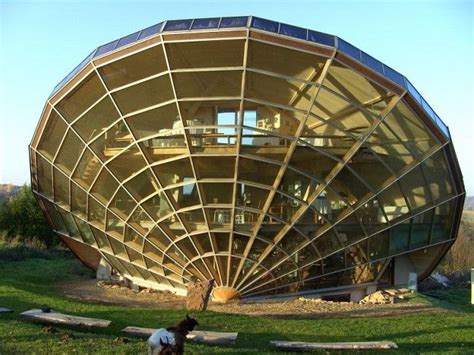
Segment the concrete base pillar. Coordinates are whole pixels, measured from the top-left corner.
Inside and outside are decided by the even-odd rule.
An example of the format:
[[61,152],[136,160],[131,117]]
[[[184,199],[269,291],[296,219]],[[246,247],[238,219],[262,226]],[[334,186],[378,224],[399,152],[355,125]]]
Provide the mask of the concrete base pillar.
[[366,291],[363,289],[358,289],[350,292],[350,301],[354,303],[358,303],[361,300],[366,296]]
[[112,278],[112,268],[104,258],[101,258],[101,259],[96,272],[96,278],[99,280],[111,280]]

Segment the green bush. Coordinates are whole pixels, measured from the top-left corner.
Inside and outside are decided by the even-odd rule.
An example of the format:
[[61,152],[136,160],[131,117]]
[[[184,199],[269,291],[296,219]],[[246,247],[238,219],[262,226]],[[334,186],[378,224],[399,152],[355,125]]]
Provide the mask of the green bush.
[[51,247],[59,244],[60,240],[56,236],[45,218],[29,186],[25,185],[13,196],[2,201],[0,205],[0,230],[4,232],[4,239],[11,242],[14,238],[18,242],[38,246],[44,245],[46,247]]

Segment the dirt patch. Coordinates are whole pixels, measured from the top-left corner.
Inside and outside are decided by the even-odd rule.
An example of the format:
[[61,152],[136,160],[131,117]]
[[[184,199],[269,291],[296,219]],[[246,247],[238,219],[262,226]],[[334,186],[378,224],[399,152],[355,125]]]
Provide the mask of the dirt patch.
[[[307,298],[298,298],[285,301],[261,301],[252,303],[235,301],[227,304],[209,303],[208,310],[218,312],[282,318],[307,318],[339,318],[399,316],[409,314],[447,312],[444,309],[427,304],[411,300],[392,304],[357,304],[349,302],[341,302],[323,301]],[[97,303],[119,305],[130,307],[146,307],[162,309],[184,309],[186,304],[186,298],[169,292],[145,290],[137,292],[127,287],[117,285],[97,286],[97,280],[79,280],[73,282],[61,283],[57,285],[58,291],[65,296],[83,301]]]

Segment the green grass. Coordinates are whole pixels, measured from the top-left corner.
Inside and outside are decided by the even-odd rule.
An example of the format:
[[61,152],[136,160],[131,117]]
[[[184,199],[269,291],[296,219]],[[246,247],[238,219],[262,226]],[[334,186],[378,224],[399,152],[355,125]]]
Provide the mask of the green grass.
[[[58,281],[77,277],[78,264],[75,260],[62,254],[58,254],[53,257],[36,257],[16,261],[0,262],[0,306],[14,309],[16,313],[0,315],[0,353],[80,353],[121,354],[146,353],[146,341],[131,338],[129,343],[119,344],[114,341],[124,326],[131,325],[150,327],[159,327],[173,324],[187,313],[183,310],[156,310],[148,308],[123,307],[80,302],[58,295],[53,286]],[[447,313],[410,315],[380,318],[334,319],[306,320],[257,317],[209,312],[192,313],[199,319],[199,330],[239,331],[238,343],[233,347],[215,347],[189,343],[186,347],[186,353],[235,353],[263,353],[275,351],[269,347],[269,340],[288,340],[320,342],[390,340],[397,342],[400,351],[408,353],[474,353],[474,308],[468,304],[469,289],[460,289],[447,292],[432,293],[432,297],[421,295],[414,299],[449,309]],[[33,308],[37,308],[46,303],[57,311],[78,315],[108,319],[113,322],[108,328],[99,330],[68,329],[63,327],[55,327],[61,332],[57,334],[43,334],[41,325],[19,320],[18,313]],[[59,341],[60,336],[71,330],[76,338],[64,344]]]

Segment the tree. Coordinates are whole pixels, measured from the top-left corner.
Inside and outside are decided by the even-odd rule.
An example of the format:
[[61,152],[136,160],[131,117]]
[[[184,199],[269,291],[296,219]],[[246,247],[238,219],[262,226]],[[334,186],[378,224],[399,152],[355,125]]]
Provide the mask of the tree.
[[7,240],[17,239],[21,242],[30,242],[36,240],[41,242],[50,247],[58,244],[59,240],[55,235],[45,218],[29,186],[25,185],[13,196],[3,201],[0,206],[0,229],[5,232]]

